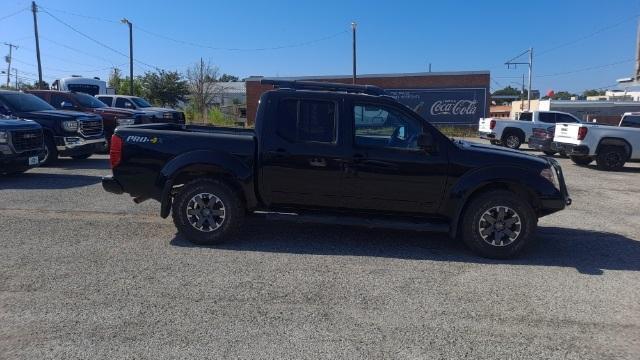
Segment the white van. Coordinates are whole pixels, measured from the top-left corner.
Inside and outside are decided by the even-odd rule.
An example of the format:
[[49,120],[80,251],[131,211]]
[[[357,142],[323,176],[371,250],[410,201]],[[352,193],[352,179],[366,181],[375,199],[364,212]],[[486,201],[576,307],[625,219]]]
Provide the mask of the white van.
[[51,85],[51,90],[82,92],[93,96],[101,94],[115,94],[115,90],[111,88],[107,88],[107,82],[96,77],[92,78],[87,78],[75,75],[74,76],[58,79],[56,79]]

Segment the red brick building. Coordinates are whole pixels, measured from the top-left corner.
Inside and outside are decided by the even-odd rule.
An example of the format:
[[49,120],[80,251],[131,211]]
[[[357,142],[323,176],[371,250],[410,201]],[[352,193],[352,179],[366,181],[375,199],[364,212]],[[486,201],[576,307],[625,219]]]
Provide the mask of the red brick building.
[[[489,71],[469,71],[467,72],[436,72],[414,73],[382,74],[364,74],[358,76],[357,83],[363,85],[374,85],[386,89],[446,89],[465,88],[484,89],[485,93],[489,94],[490,76]],[[254,124],[259,97],[266,91],[273,89],[273,86],[260,84],[261,76],[254,76],[246,79],[247,119],[249,125]],[[352,78],[349,74],[341,76],[320,76],[288,77],[268,78],[271,79],[321,81],[352,84]],[[486,113],[484,116],[488,115],[489,103],[489,96],[484,96]]]

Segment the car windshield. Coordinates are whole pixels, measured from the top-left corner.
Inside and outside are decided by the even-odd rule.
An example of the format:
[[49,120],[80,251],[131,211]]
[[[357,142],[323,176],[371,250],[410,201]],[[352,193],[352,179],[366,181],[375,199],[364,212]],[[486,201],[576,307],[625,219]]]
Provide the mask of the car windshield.
[[107,107],[107,105],[101,101],[94,97],[87,94],[82,93],[78,93],[75,95],[76,99],[81,106],[91,108],[100,108]]
[[36,96],[31,94],[19,93],[15,93],[13,94],[4,94],[0,96],[5,103],[9,106],[12,111],[19,112],[41,111],[44,110],[55,110],[55,108],[43,100]]
[[152,107],[152,105],[148,103],[145,99],[137,97],[134,97],[130,99],[139,107],[143,108],[148,107]]

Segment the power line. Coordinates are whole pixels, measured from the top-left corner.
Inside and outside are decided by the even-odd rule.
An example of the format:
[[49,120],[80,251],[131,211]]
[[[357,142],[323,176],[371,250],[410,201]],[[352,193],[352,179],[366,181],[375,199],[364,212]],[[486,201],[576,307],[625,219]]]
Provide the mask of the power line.
[[[47,40],[46,41],[56,45],[81,54],[103,61],[107,63],[114,64],[114,62],[108,59],[90,53],[61,43],[47,37],[43,36],[40,37],[45,40]],[[78,63],[78,64],[83,65],[91,66],[92,65],[82,64]],[[63,61],[65,59],[59,58]]]
[[586,35],[564,43],[558,45],[549,49],[538,52],[537,57],[541,56],[548,53],[559,49],[564,47],[569,46],[594,36],[612,29],[621,25],[633,19],[636,19],[640,14],[634,14],[634,15],[624,19],[621,21],[605,27],[599,29]]
[[549,77],[558,76],[576,73],[586,71],[594,70],[608,67],[621,64],[631,62],[636,60],[634,59],[628,59],[624,60],[612,63],[600,65],[579,69],[563,72],[549,74],[545,74],[536,76],[537,77]]
[[25,11],[27,11],[30,9],[27,7],[24,8],[19,10],[13,13],[6,15],[2,17],[0,17],[0,21],[4,20],[11,17],[19,14]]
[[[269,47],[249,48],[216,47],[210,45],[197,43],[174,38],[148,30],[134,24],[134,28],[144,33],[166,40],[185,45],[213,50],[236,51],[259,51],[278,50],[282,49],[306,46],[319,42],[329,40],[338,36],[349,32],[349,30],[345,30],[318,38],[298,43],[283,45]],[[112,20],[99,17],[75,13],[59,9],[54,9],[49,7],[45,8],[40,6],[42,8],[78,17],[110,23],[119,24],[119,21]]]

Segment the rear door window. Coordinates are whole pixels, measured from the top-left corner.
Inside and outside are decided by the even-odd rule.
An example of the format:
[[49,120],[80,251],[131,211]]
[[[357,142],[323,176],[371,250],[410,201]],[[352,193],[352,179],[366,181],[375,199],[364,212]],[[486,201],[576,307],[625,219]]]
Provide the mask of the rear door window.
[[336,107],[335,103],[329,101],[307,100],[283,100],[278,104],[277,131],[278,135],[287,140],[293,142],[312,142],[333,143],[336,139]]
[[625,116],[622,121],[620,125],[622,127],[629,127],[640,128],[640,116]]
[[578,123],[579,121],[575,118],[572,116],[565,114],[556,114],[557,123]]
[[532,113],[528,112],[524,112],[520,114],[518,119],[522,121],[532,121]]
[[542,112],[538,114],[539,116],[539,121],[545,123],[556,123],[556,114],[554,113]]
[[117,98],[115,103],[115,107],[122,108],[135,108],[133,104],[129,99],[123,98]]
[[112,103],[113,97],[105,96],[99,96],[98,99],[103,102],[109,106],[112,106]]

